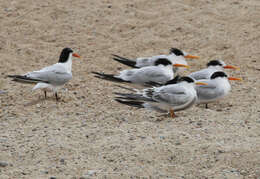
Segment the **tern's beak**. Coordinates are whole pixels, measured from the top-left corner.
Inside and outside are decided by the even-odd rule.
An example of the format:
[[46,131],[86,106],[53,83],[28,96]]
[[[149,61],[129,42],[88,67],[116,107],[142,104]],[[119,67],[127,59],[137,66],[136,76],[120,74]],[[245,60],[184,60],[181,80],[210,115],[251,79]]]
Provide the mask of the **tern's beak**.
[[73,53],[72,56],[75,57],[80,58],[80,57],[77,53]]
[[228,80],[237,80],[242,81],[242,79],[240,78],[228,77]]
[[187,55],[183,57],[186,57],[184,58],[193,59],[199,59],[200,57],[199,56]]
[[233,69],[238,70],[239,68],[234,66],[228,65],[224,66],[225,69]]
[[189,68],[189,66],[188,65],[180,64],[173,64],[174,67],[180,67]]
[[196,85],[209,85],[207,83],[201,82],[195,82]]

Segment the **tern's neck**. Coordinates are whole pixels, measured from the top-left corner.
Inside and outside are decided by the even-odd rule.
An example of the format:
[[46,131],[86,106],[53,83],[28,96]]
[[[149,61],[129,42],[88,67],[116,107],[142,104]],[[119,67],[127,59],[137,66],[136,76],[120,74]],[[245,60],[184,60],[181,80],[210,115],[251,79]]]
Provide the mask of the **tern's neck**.
[[72,53],[71,55],[70,53],[69,58],[65,63],[61,63],[65,68],[67,71],[67,72],[71,73],[72,69]]
[[215,81],[214,84],[215,82],[216,86],[222,87],[220,88],[224,89],[224,91],[228,92],[231,88],[231,86],[227,78],[217,78],[213,80]]
[[170,58],[169,59],[173,62],[171,63],[176,63],[186,65],[188,65],[184,57],[182,56],[177,56],[174,54],[170,54],[169,56]]
[[209,69],[215,69],[219,71],[223,71],[223,67],[221,66],[208,66]]
[[166,65],[168,66],[161,66],[161,68],[163,68],[169,71],[175,71],[173,69],[175,68],[171,65]]

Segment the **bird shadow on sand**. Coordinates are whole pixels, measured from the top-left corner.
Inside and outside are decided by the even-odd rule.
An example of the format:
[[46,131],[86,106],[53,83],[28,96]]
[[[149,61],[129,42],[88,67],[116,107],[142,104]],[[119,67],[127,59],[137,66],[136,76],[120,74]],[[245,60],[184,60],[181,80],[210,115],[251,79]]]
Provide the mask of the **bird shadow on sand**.
[[217,112],[226,111],[230,110],[233,106],[233,104],[229,103],[209,103],[206,109],[206,105],[204,104],[197,104],[196,106],[199,108],[209,110],[215,111]]
[[57,103],[61,102],[65,102],[65,101],[61,99],[60,98],[57,102],[55,98],[51,97],[46,97],[48,98],[41,98],[35,99],[29,102],[24,104],[25,107],[36,105],[40,103],[42,103],[46,101],[53,101]]
[[171,117],[169,113],[165,113],[163,114],[158,115],[157,114],[156,119],[157,117],[156,122],[158,122],[168,119],[174,119],[179,117],[179,116],[175,114],[175,117]]

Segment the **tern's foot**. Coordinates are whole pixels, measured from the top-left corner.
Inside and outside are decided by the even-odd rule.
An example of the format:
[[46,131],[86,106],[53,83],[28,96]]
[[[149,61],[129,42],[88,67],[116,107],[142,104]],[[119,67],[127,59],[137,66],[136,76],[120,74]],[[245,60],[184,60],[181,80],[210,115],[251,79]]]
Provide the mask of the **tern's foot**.
[[174,112],[174,110],[170,110],[170,117],[173,118],[177,117]]

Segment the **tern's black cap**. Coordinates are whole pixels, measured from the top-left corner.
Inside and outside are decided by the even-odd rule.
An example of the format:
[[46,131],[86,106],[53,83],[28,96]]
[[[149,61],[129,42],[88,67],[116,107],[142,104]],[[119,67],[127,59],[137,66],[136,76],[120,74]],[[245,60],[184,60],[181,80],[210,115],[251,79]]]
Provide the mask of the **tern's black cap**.
[[73,50],[70,48],[64,48],[61,53],[60,55],[59,62],[60,63],[64,63],[68,61],[70,53],[73,53]]
[[210,79],[214,79],[220,77],[227,77],[227,76],[224,72],[220,71],[216,71],[218,72],[214,72],[211,76]]
[[170,50],[170,54],[172,54],[172,53],[176,55],[177,56],[184,56],[184,53],[180,50],[176,48],[171,48]]
[[182,77],[179,79],[179,82],[185,81],[189,83],[194,83],[195,81],[193,78],[186,76]]
[[160,58],[155,61],[155,66],[161,65],[168,66],[166,65],[171,65],[172,63],[166,58]]
[[211,60],[211,61],[207,63],[207,67],[212,66],[222,66],[224,65],[220,62],[222,61],[216,60]]

